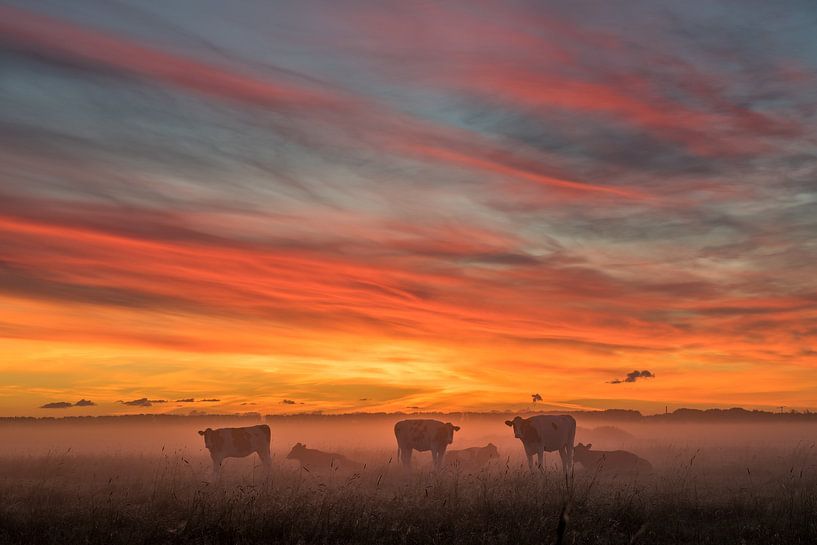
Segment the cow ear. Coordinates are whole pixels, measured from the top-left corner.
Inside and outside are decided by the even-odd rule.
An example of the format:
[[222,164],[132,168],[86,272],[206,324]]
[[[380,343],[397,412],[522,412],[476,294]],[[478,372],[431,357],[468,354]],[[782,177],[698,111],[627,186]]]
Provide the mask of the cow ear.
[[505,423],[507,426],[511,427],[513,426],[513,422],[509,420],[506,420]]
[[202,436],[205,435],[205,431],[199,430],[197,433]]
[[460,431],[461,428],[458,426],[453,426],[453,430],[456,431]]
[[586,446],[587,449],[590,449],[592,447],[592,443],[588,443]]

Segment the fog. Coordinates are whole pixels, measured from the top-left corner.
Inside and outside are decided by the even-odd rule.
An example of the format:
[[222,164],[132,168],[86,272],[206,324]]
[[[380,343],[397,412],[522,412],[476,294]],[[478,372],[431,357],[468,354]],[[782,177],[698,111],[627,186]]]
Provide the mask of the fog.
[[[287,465],[285,456],[296,442],[304,443],[309,447],[343,454],[365,463],[388,463],[396,454],[396,444],[393,431],[394,422],[408,417],[403,415],[311,416],[269,417],[122,418],[4,421],[0,426],[0,457],[12,458],[63,455],[124,456],[153,457],[173,452],[204,463],[208,454],[197,431],[210,427],[246,426],[264,422],[270,426],[272,435],[271,448],[274,460]],[[673,468],[695,461],[705,467],[739,469],[766,473],[795,464],[812,466],[815,462],[811,460],[817,435],[817,423],[811,422],[651,422],[577,417],[576,442],[592,443],[594,450],[629,450],[647,459],[657,468]],[[524,462],[521,444],[504,422],[508,415],[464,415],[428,415],[461,426],[450,449],[482,446],[490,442],[498,446],[503,464],[518,465]],[[430,464],[430,453],[416,453],[414,459],[419,468]],[[558,454],[548,453],[545,464],[555,467],[558,463]],[[228,466],[247,462],[227,461]]]

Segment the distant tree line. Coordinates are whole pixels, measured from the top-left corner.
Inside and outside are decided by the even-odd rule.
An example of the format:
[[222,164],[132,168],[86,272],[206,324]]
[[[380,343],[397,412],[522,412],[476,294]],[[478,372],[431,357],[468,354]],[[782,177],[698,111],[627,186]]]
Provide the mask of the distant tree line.
[[33,417],[0,417],[0,424],[56,423],[70,424],[89,423],[103,424],[107,423],[166,424],[189,422],[199,422],[211,425],[222,423],[291,421],[308,420],[369,420],[398,417],[419,417],[453,419],[470,419],[503,418],[513,415],[529,416],[535,414],[569,414],[579,419],[585,419],[650,423],[667,422],[698,422],[817,421],[817,412],[791,410],[778,412],[738,408],[722,409],[698,409],[680,408],[670,412],[652,415],[643,415],[639,410],[611,409],[596,411],[525,411],[457,412],[392,412],[366,412],[335,414],[316,412],[262,415],[257,412],[226,414],[143,414],[91,416]]

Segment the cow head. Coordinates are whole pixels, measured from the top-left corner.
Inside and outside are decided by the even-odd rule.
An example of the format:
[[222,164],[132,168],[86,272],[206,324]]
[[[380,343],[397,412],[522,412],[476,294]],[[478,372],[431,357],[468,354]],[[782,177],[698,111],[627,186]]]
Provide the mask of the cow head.
[[444,434],[444,440],[445,444],[451,444],[453,441],[453,436],[455,431],[459,431],[461,428],[452,424],[453,423],[447,422],[449,423],[445,423]]
[[526,420],[518,416],[516,416],[513,420],[509,420],[505,421],[506,425],[513,428],[514,432],[514,437],[521,439],[523,438],[523,425]]
[[586,445],[579,443],[574,446],[574,455],[577,459],[581,458],[590,451],[592,446],[592,442]]
[[286,459],[300,459],[301,455],[306,448],[306,445],[299,442],[295,444],[290,452],[286,457]]
[[206,449],[212,449],[214,445],[214,441],[216,433],[210,427],[205,430],[198,430],[198,434],[204,437],[205,445]]

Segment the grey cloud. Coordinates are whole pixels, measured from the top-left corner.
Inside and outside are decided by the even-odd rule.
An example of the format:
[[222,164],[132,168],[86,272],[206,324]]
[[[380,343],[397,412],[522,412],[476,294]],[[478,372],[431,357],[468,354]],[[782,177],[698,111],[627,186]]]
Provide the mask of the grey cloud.
[[69,402],[53,402],[49,403],[46,403],[39,408],[46,409],[62,409],[69,408],[73,406],[73,404]]
[[615,379],[608,382],[611,384],[631,383],[636,382],[640,378],[655,378],[655,374],[648,370],[639,371],[635,370],[626,375],[625,379]]
[[[151,407],[154,401],[146,398],[140,398],[135,400],[127,401],[119,401],[119,403],[130,406],[145,407]],[[164,401],[159,401],[162,402]]]

